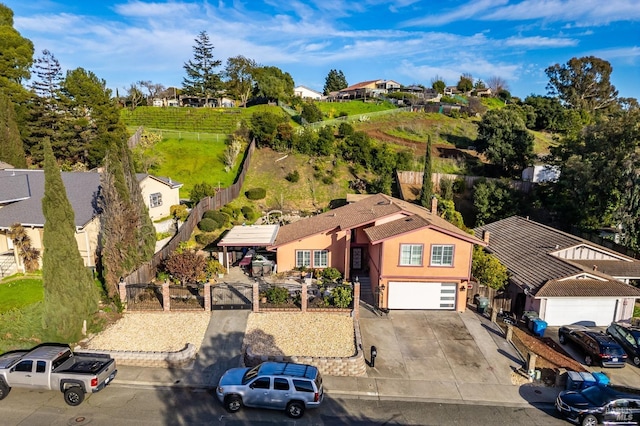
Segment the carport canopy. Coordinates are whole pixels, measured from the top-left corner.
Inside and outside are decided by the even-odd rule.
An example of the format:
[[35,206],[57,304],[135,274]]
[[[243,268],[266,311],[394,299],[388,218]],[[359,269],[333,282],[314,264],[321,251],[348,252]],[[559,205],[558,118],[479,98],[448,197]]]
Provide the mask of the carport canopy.
[[276,224],[274,225],[243,225],[235,226],[227,232],[225,236],[218,242],[218,246],[223,247],[225,267],[229,268],[229,262],[227,258],[227,247],[268,247],[274,244],[280,226]]

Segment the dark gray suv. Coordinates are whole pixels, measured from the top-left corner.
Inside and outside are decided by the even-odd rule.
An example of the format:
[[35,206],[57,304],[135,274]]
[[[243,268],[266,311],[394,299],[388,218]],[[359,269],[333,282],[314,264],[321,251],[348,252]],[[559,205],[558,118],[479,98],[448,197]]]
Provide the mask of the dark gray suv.
[[233,368],[224,373],[219,382],[216,393],[219,400],[229,412],[237,412],[243,406],[283,410],[292,418],[300,418],[304,413],[305,409],[319,407],[323,399],[323,388],[321,375],[316,367],[311,365],[281,362],[266,362],[252,368]]

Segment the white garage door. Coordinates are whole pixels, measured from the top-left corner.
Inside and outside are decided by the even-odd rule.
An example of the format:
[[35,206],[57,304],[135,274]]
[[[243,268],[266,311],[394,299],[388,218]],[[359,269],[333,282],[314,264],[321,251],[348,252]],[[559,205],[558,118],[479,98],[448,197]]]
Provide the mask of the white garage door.
[[557,326],[581,323],[586,325],[607,326],[614,320],[616,305],[616,299],[608,298],[548,298],[546,304],[544,319],[550,326]]
[[456,283],[411,282],[389,282],[388,295],[388,309],[395,309],[454,310],[457,287]]

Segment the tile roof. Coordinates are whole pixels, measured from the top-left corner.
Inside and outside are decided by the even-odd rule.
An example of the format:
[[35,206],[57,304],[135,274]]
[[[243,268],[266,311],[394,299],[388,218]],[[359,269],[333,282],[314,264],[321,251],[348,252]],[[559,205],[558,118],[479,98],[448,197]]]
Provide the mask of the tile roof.
[[[27,197],[23,200],[10,203],[0,208],[0,229],[8,229],[15,223],[32,226],[44,226],[44,216],[42,212],[42,199],[44,195],[44,170],[9,169],[0,171],[0,193],[3,198],[13,191]],[[100,187],[100,174],[93,172],[61,172],[62,179],[70,202],[75,214],[75,226],[81,227],[87,224],[99,211],[96,202]]]
[[510,280],[516,284],[523,287],[528,286],[533,288],[534,292],[550,279],[564,278],[584,271],[577,265],[572,265],[559,258],[548,253],[553,251],[573,246],[584,241],[579,238],[533,221],[528,220],[519,216],[513,216],[508,218],[478,227],[474,229],[476,236],[482,239],[483,231],[490,231],[488,251],[497,256],[500,261],[507,267],[510,274]]
[[372,243],[374,243],[388,238],[410,232],[430,225],[430,222],[416,215],[412,215],[376,226],[365,228],[364,231]]
[[593,270],[596,265],[596,271],[612,276],[634,279],[640,279],[640,262],[636,261],[603,260],[572,260],[572,262],[579,264],[585,268],[585,270]]
[[[627,268],[634,270],[639,267],[640,263],[621,254],[615,255],[632,261],[582,261],[562,259],[550,253],[580,245],[584,245],[608,252],[610,250],[578,237],[542,224],[518,216],[517,215],[473,229],[477,237],[482,237],[484,231],[490,231],[488,251],[494,254],[507,268],[512,282],[524,288],[528,286],[536,297],[548,294],[554,289],[553,297],[570,296],[567,292],[578,291],[569,286],[569,282],[576,281],[582,284],[592,281],[610,283],[609,290],[595,289],[601,292],[623,290],[628,292],[627,285],[613,279],[612,275],[601,268],[608,266],[608,270]],[[586,273],[608,279],[607,281],[587,280],[564,280],[562,285],[553,285],[542,293],[542,288],[546,288],[545,283]],[[593,271],[593,263],[601,264],[597,271]],[[625,265],[632,262],[635,266]],[[615,295],[624,296],[624,294],[616,293]],[[560,291],[566,289],[565,294]],[[613,265],[616,262],[620,265]]]
[[378,79],[378,80],[365,81],[357,83],[346,88],[340,90],[340,92],[356,90],[357,89],[363,88],[372,84],[374,84],[380,81],[382,81]]
[[[280,228],[274,246],[278,246],[323,232],[327,232],[336,229],[350,229],[368,224],[380,219],[401,213],[407,216],[417,215],[424,220],[424,224],[436,227],[441,231],[471,241],[476,244],[485,244],[481,241],[438,216],[433,214],[428,210],[420,206],[410,203],[382,194],[376,194],[365,198],[357,202],[340,207],[318,215],[303,219]],[[384,227],[382,232],[389,232]]]
[[592,279],[568,279],[566,280],[550,280],[537,292],[536,297],[629,297],[640,298],[640,289],[616,280],[610,280],[604,281]]

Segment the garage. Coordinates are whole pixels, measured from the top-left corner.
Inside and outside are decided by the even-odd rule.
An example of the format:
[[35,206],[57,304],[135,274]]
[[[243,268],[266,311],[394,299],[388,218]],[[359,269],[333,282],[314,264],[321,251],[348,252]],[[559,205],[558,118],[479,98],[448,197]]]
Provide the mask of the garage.
[[423,282],[388,282],[388,309],[451,310],[455,310],[457,283]]
[[579,323],[585,325],[607,326],[614,320],[617,304],[617,298],[584,297],[578,298],[563,297],[561,298],[550,298],[546,299],[545,314],[543,318],[550,326],[557,326],[575,324]]

